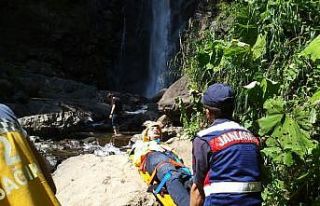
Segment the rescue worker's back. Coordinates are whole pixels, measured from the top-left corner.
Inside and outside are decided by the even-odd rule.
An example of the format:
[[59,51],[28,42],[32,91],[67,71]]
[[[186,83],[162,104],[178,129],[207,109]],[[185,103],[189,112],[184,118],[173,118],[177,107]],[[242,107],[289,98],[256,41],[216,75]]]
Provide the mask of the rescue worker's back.
[[12,111],[6,106],[0,103],[0,206],[56,206],[60,205],[48,183],[31,148],[26,138],[26,134],[20,126]]

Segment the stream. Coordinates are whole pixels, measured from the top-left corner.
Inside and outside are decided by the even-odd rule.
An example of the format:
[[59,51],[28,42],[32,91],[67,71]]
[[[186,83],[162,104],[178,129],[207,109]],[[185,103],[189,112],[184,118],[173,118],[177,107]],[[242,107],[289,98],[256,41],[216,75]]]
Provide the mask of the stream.
[[[36,136],[30,136],[31,141],[32,141],[37,149],[48,161],[51,172],[53,172],[61,162],[68,158],[84,154],[94,154],[98,156],[105,156],[118,154],[125,153],[129,147],[130,140],[134,134],[133,132],[125,132],[118,136],[114,136],[110,133],[87,132],[85,133],[70,134],[70,138],[65,138],[61,140],[57,141],[50,140],[44,140],[40,137]],[[88,137],[80,139],[78,138],[74,138],[75,135],[84,136]]]

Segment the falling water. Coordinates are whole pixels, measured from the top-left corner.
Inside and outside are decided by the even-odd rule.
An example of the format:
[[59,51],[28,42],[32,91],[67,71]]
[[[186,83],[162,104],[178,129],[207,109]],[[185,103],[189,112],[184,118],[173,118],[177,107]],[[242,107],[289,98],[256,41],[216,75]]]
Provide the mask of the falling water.
[[122,62],[123,57],[125,53],[126,36],[126,18],[124,15],[123,20],[123,24],[122,35],[121,40],[120,55],[120,59]]
[[115,73],[115,75],[118,77],[113,79],[114,89],[119,88],[121,88],[121,85],[123,81],[123,75],[125,71],[124,70],[124,64],[123,66],[126,56],[126,38],[127,32],[126,17],[127,16],[123,15],[123,23],[120,48],[119,56],[119,60],[117,69]]
[[170,0],[152,0],[152,21],[150,41],[149,66],[148,70],[149,76],[147,81],[146,96],[150,97],[155,94],[161,89],[165,87],[165,74],[167,70],[167,63],[169,55],[169,47],[170,23],[171,17],[170,4]]

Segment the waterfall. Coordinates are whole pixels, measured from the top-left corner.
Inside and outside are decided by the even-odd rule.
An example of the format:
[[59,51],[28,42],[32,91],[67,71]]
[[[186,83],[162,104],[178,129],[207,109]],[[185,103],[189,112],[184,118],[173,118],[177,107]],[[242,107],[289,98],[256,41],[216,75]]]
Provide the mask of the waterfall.
[[167,69],[167,63],[169,58],[170,50],[169,45],[170,47],[170,27],[171,17],[170,0],[152,0],[152,19],[150,41],[149,62],[148,71],[149,75],[147,81],[147,87],[145,92],[145,96],[150,97],[166,86],[165,76]]
[[121,39],[120,54],[120,61],[122,61],[124,57],[125,52],[126,36],[126,18],[124,15],[123,20],[123,26]]
[[116,88],[121,88],[121,82],[123,82],[124,75],[123,74],[125,73],[123,64],[125,60],[126,50],[126,25],[126,17],[123,10],[123,25],[121,39],[120,49],[119,62],[119,66],[117,76],[118,74],[118,78],[115,78],[115,82]]
[[151,97],[177,79],[175,75],[176,68],[169,68],[168,63],[178,49],[179,45],[179,38],[189,18],[194,12],[195,4],[196,0],[143,0],[131,1],[127,0],[118,2],[124,2],[123,9],[123,14],[121,28],[116,23],[115,28],[119,29],[116,41],[119,46],[118,51],[118,58],[112,61],[116,61],[113,72],[109,79],[110,83],[114,90],[133,93],[146,96]]

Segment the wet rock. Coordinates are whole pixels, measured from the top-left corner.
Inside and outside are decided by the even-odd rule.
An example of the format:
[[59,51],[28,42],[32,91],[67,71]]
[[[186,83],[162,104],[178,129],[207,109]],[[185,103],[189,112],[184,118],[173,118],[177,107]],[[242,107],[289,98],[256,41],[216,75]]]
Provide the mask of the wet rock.
[[160,101],[160,100],[164,94],[166,92],[167,88],[163,88],[165,89],[162,89],[150,99],[150,101],[155,103],[159,101]]
[[123,153],[125,152],[120,151],[120,149],[116,147],[112,144],[106,144],[106,145],[102,147],[103,146],[97,146],[94,150],[93,154],[97,156],[102,157],[113,155],[125,154]]
[[[82,154],[94,154],[101,157],[104,156],[123,154],[123,151],[119,150],[122,145],[128,145],[129,140],[131,136],[129,135],[123,135],[119,136],[117,140],[113,140],[110,134],[96,134],[96,137],[89,137],[85,139],[81,140],[75,139],[65,139],[57,141],[57,140],[48,139],[46,140],[41,137],[37,136],[29,136],[29,138],[33,143],[38,151],[44,156],[48,163],[48,166],[52,172],[53,172],[62,161],[68,158]],[[115,145],[111,143],[112,141]]]
[[113,145],[117,145],[117,147],[120,147],[127,146],[130,141],[132,137],[131,135],[119,134],[120,135],[116,135],[112,136],[112,143]]
[[78,129],[83,125],[90,121],[90,114],[87,113],[80,110],[75,111],[63,111],[55,113],[47,113],[29,116],[19,118],[19,121],[23,128],[25,128],[29,134],[38,135],[49,137],[58,137],[65,133],[69,133]]
[[[95,97],[90,99],[86,98],[80,99],[65,99],[33,98],[29,100],[27,104],[9,104],[18,116],[23,116],[20,120],[23,127],[32,135],[37,135],[56,139],[65,134],[77,132],[102,131],[112,131],[111,120],[108,118],[111,108],[109,103],[99,102],[99,98]],[[156,105],[145,105],[144,103],[145,99],[134,95],[125,94],[123,96],[124,108],[129,109],[124,111],[120,123],[120,130],[125,131],[137,131],[141,129],[141,126],[144,121],[149,119],[156,120],[159,116]]]

